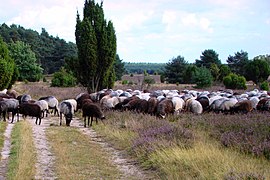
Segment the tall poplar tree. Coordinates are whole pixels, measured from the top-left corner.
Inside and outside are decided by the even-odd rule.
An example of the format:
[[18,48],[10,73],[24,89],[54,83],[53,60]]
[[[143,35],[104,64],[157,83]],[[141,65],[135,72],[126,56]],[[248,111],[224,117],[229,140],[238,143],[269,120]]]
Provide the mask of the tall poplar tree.
[[81,21],[79,14],[77,12],[77,21],[75,34],[76,38],[76,42],[78,49],[78,59],[76,62],[72,62],[74,69],[73,68],[74,73],[78,80],[83,86],[87,87],[88,92],[95,92],[98,90],[105,88],[112,88],[113,84],[115,80],[115,73],[113,67],[114,62],[116,58],[116,36],[113,24],[111,21],[106,21],[104,17],[103,6],[103,1],[100,5],[93,0],[86,0],[84,5],[83,18]]

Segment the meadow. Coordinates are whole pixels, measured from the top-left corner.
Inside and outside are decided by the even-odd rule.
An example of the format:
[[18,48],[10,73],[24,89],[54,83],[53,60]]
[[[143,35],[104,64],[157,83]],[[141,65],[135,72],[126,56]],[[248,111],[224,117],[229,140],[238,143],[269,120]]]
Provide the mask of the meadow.
[[[136,161],[140,167],[149,172],[155,174],[155,178],[166,179],[270,179],[270,112],[253,112],[246,114],[238,114],[230,115],[211,113],[204,113],[201,115],[196,115],[189,113],[181,113],[179,116],[171,115],[165,119],[159,119],[153,116],[131,112],[105,111],[106,119],[104,123],[94,124],[93,128],[101,137],[115,148],[120,150],[124,150],[126,156]],[[74,98],[81,92],[85,92],[83,88],[51,88],[45,83],[15,84],[14,88],[20,93],[30,93],[34,99],[42,96],[53,95],[59,99]],[[164,89],[187,89],[192,87],[185,84],[185,86],[163,86]],[[59,133],[57,128],[53,128],[54,131],[50,130],[47,135],[52,139],[56,137],[51,135]],[[76,141],[86,141],[76,131]],[[68,133],[68,127],[61,128],[62,133]],[[82,120],[80,111],[75,115]],[[117,86],[116,88],[128,88]],[[215,87],[216,90],[221,87]]]

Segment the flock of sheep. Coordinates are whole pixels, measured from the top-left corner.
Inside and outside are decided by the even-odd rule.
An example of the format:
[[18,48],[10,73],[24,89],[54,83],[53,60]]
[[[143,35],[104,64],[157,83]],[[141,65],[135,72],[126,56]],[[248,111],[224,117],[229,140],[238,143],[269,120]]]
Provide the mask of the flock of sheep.
[[69,126],[75,112],[81,109],[84,120],[84,126],[92,126],[92,122],[96,117],[96,124],[98,119],[104,119],[105,117],[103,111],[106,110],[116,110],[123,111],[128,110],[152,115],[163,118],[170,114],[178,114],[182,112],[191,112],[195,114],[199,114],[212,111],[217,112],[231,113],[240,112],[247,113],[255,109],[269,111],[270,109],[270,97],[266,91],[260,91],[256,89],[241,94],[235,93],[231,90],[225,90],[213,92],[204,91],[186,90],[181,91],[175,90],[158,90],[150,92],[144,91],[127,89],[127,90],[108,90],[102,90],[98,92],[89,94],[87,93],[82,93],[78,95],[73,99],[64,100],[59,103],[56,97],[52,96],[42,97],[37,100],[33,100],[29,94],[19,95],[18,97],[15,91],[9,91],[5,90],[0,93],[0,115],[1,113],[5,122],[8,112],[12,113],[12,123],[16,114],[19,121],[19,115],[36,117],[36,124],[41,124],[41,119],[49,113],[49,109],[54,109],[54,115],[59,116],[60,125],[62,125],[62,116],[64,115],[66,121],[66,125]]

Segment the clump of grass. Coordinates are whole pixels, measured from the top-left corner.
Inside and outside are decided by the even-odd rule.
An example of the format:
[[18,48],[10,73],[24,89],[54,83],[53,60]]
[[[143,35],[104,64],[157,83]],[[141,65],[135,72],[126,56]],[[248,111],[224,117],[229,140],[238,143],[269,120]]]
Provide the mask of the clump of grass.
[[99,144],[90,141],[90,138],[80,132],[76,128],[58,127],[49,127],[46,132],[51,146],[54,153],[56,157],[55,163],[57,176],[60,179],[120,179],[121,175],[116,166],[112,164],[109,160],[109,156],[106,152],[102,150]]
[[[220,148],[218,144],[211,142],[201,141],[195,143],[193,147],[188,149],[179,147],[158,150],[150,155],[150,159],[155,167],[158,167],[166,179],[222,179],[226,178],[233,177],[230,173],[233,172],[235,177],[262,177],[262,179],[270,179],[270,165],[268,161],[254,158],[250,158],[229,149]],[[249,178],[242,178],[247,179]]]
[[32,128],[29,122],[27,121],[21,121],[16,123],[12,131],[11,140],[11,147],[10,158],[8,164],[8,179],[34,179],[35,173],[36,152],[33,139],[32,132]]
[[7,123],[2,121],[0,123],[0,149],[4,148],[3,147],[5,138],[4,135],[5,129],[6,131]]

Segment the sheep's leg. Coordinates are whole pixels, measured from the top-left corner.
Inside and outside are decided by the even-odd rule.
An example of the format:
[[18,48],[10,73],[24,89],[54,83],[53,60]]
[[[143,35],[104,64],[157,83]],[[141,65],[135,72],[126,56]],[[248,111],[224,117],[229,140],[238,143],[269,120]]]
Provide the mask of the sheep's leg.
[[39,117],[39,126],[41,123],[41,117]]
[[90,120],[90,116],[88,116],[88,126],[89,128]]
[[6,111],[3,111],[3,121],[6,121]]
[[96,116],[96,124],[98,124],[98,118]]
[[62,113],[60,113],[60,127],[62,124]]
[[35,124],[37,124],[38,118],[37,116],[36,119]]
[[93,117],[91,115],[91,121],[90,126],[92,126]]
[[[86,127],[86,115],[84,118],[84,127]],[[88,121],[89,121],[89,120],[88,119]]]

